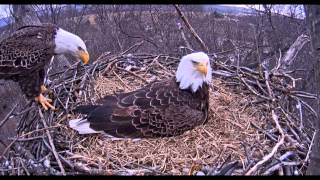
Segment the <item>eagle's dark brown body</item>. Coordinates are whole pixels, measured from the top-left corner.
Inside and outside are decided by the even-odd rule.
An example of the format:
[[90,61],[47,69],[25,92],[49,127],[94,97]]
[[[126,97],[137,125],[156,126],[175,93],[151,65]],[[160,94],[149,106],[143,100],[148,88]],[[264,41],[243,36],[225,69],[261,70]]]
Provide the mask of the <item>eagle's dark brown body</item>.
[[50,60],[54,54],[54,50],[55,46],[54,39],[56,32],[58,28],[54,25],[50,24],[25,26],[20,28],[7,38],[0,42],[0,79],[8,79],[13,80],[18,82],[21,88],[28,98],[32,98],[40,94],[40,87],[43,83],[45,72],[44,67]]
[[162,137],[179,135],[199,125],[203,124],[207,121],[208,115],[209,98],[208,85],[205,83],[193,94],[190,89],[184,90],[179,89],[179,85],[174,78],[160,82],[154,82],[143,88],[132,92],[120,94],[112,96],[107,96],[98,101],[99,105],[93,105],[79,106],[76,111],[87,115],[87,120],[90,124],[90,128],[96,131],[103,131],[106,133],[115,137],[128,137],[132,138],[143,137]]

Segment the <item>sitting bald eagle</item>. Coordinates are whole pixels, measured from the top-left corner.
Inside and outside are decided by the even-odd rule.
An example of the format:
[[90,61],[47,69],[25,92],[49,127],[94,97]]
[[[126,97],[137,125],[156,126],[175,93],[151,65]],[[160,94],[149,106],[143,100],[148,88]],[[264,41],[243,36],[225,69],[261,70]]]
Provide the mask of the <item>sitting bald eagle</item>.
[[111,96],[107,96],[97,101],[101,104],[95,105],[86,105],[77,107],[75,111],[88,115],[83,119],[77,119],[69,121],[70,127],[76,130],[81,134],[85,134],[98,133],[102,132],[115,137],[126,138],[153,137],[166,137],[179,135],[197,126],[207,122],[209,102],[209,84],[212,78],[212,73],[209,58],[204,52],[199,52],[184,56],[180,61],[175,77],[170,79],[159,82],[154,82],[142,88],[135,91]]
[[54,109],[54,107],[50,104],[51,100],[44,97],[42,94],[46,89],[43,84],[45,73],[44,67],[54,55],[66,54],[70,54],[77,58],[82,60],[85,65],[89,62],[89,55],[86,49],[86,46],[82,39],[76,35],[66,31],[52,24],[44,24],[42,25],[32,25],[21,27],[7,38],[0,42],[0,78],[12,80],[18,82],[22,90],[28,98],[34,98],[47,110],[49,108]]

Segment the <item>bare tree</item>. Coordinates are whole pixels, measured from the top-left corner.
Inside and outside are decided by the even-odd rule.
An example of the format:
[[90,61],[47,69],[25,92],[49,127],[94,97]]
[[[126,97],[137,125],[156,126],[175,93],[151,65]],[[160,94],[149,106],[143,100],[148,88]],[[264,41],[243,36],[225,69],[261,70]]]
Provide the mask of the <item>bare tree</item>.
[[61,12],[63,11],[64,5],[57,5],[52,4],[48,5],[34,5],[35,12],[40,20],[46,22],[50,22],[54,24],[58,24],[64,19],[62,18],[61,18],[63,14]]
[[[309,88],[315,92],[318,93],[318,97],[319,97],[320,87],[320,60],[319,62],[320,56],[320,20],[319,22],[320,16],[320,6],[318,5],[305,5],[304,7],[305,9],[306,19],[309,30],[311,37],[311,42],[314,56],[311,63],[313,64],[312,69],[308,72],[312,73],[313,79],[309,81],[310,85]],[[311,175],[320,175],[320,135],[319,131],[320,127],[320,120],[318,119],[314,123],[316,124],[317,132],[311,154],[310,159],[310,164],[309,164],[307,173]],[[319,99],[317,104],[314,104],[315,109],[317,109],[319,115],[320,111],[320,108]]]

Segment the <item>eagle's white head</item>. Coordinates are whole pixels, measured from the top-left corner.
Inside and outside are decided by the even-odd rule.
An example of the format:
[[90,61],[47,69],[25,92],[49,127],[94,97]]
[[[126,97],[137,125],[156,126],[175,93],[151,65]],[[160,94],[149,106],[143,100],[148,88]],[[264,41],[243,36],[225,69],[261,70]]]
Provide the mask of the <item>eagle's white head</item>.
[[89,54],[87,50],[86,46],[83,40],[78,36],[74,34],[60,28],[57,31],[55,38],[55,44],[56,46],[54,50],[55,54],[70,54],[78,59],[81,59],[84,64],[88,64],[89,62]]
[[197,91],[199,87],[202,87],[202,84],[205,83],[209,84],[211,82],[212,78],[212,71],[208,55],[202,52],[198,52],[196,53],[192,53],[185,56],[181,58],[176,74],[176,81],[180,83],[179,88],[182,89],[186,89],[190,87],[191,87],[192,91],[195,92]]

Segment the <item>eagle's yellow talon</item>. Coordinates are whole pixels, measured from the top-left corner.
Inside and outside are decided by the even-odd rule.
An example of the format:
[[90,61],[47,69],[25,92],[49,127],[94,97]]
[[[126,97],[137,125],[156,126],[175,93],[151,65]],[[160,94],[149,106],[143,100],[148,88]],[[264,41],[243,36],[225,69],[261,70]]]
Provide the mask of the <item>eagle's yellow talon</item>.
[[50,99],[48,99],[41,94],[39,96],[35,98],[35,101],[39,102],[45,110],[48,110],[48,107],[53,110],[56,110],[54,109],[56,108],[49,103],[53,101]]

